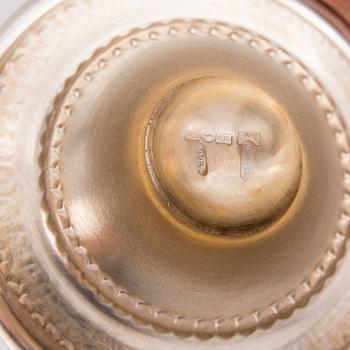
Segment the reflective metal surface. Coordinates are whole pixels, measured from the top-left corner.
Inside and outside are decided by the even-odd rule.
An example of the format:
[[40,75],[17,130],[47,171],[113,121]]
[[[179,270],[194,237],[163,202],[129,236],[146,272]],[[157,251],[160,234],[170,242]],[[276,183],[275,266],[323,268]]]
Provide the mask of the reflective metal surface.
[[202,230],[224,234],[257,232],[283,214],[291,204],[299,189],[302,171],[302,156],[297,136],[287,116],[281,107],[267,95],[245,81],[233,77],[206,76],[182,83],[180,87],[175,87],[163,97],[153,112],[147,132],[146,147],[146,155],[151,179],[162,198],[175,215],[182,216],[184,221],[192,222],[194,226],[199,226]]
[[350,149],[348,140],[350,64],[350,49],[347,39],[305,2],[265,0],[239,1],[153,1],[151,5],[141,1],[71,0],[59,3],[36,21],[1,58],[0,91],[0,283],[4,306],[0,315],[4,329],[19,330],[13,337],[23,348],[72,349],[307,349],[341,349],[347,346],[350,277],[347,272],[350,262],[346,249],[350,219]]

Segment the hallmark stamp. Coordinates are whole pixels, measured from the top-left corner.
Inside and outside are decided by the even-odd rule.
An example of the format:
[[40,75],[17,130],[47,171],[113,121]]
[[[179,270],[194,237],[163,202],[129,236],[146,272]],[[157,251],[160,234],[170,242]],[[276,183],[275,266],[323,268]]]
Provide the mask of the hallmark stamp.
[[208,173],[208,167],[207,154],[205,146],[200,143],[199,143],[196,150],[196,165],[198,174],[202,176],[206,176]]
[[215,134],[209,133],[205,133],[201,135],[201,139],[205,142],[207,143],[211,143],[214,142],[215,138]]
[[215,138],[215,142],[219,144],[225,144],[230,145],[232,144],[232,140],[233,138],[232,134],[228,133],[217,133]]
[[243,131],[239,131],[237,143],[241,146],[240,175],[242,180],[246,181],[253,176],[254,170],[254,164],[256,148],[261,145],[261,136],[260,132],[254,131],[248,131],[250,132]]
[[[213,143],[227,145],[231,145],[233,142],[233,133],[223,132],[214,133],[206,131],[202,133],[195,133],[186,129],[185,136],[185,141],[199,142],[195,152],[195,164],[199,175],[204,176],[208,175],[208,167],[207,150],[203,143]],[[237,137],[237,143],[240,147],[240,176],[242,180],[246,181],[253,176],[254,170],[255,153],[257,147],[261,146],[261,133],[257,131],[239,131]]]
[[254,131],[239,131],[238,136],[238,144],[241,145],[251,145],[260,146],[261,144],[261,136],[260,132]]
[[201,136],[200,134],[196,134],[191,132],[187,130],[186,131],[185,136],[185,140],[188,141],[201,141]]
[[233,135],[230,133],[212,133],[210,132],[196,133],[186,130],[185,135],[185,141],[199,142],[195,152],[195,163],[197,170],[198,174],[205,177],[208,173],[208,165],[207,152],[206,148],[203,143],[210,143],[225,144],[229,145],[232,144]]
[[198,133],[194,133],[190,131],[186,130],[185,135],[185,140],[188,141],[202,141],[206,143],[212,143],[214,142],[218,144],[225,144],[230,145],[232,144],[233,136],[231,133],[217,133],[205,132],[200,134]]

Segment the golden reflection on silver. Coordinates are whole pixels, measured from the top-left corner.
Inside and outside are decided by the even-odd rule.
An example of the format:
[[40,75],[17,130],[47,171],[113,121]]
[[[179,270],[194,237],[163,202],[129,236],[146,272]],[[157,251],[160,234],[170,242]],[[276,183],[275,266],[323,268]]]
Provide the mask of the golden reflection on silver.
[[[10,312],[39,346],[32,349],[72,350],[87,349],[191,350],[342,349],[348,341],[350,293],[349,254],[345,254],[350,224],[350,146],[347,138],[350,106],[350,48],[346,50],[317,16],[310,16],[301,1],[245,0],[201,1],[155,0],[151,12],[147,1],[71,0],[61,3],[31,27],[0,60],[0,164],[0,324],[18,326],[7,316]],[[181,20],[190,16],[215,20]]]
[[154,110],[147,127],[145,154],[149,175],[159,196],[170,212],[180,219],[210,233],[235,234],[257,232],[278,219],[290,206],[298,191],[302,174],[302,155],[297,135],[285,111],[266,93],[249,83],[235,78],[216,76],[206,76],[184,82],[180,86],[176,86],[161,98]]
[[[325,90],[296,58],[270,41],[261,39],[256,33],[245,31],[243,36],[232,38],[232,32],[239,29],[225,24],[212,24],[205,21],[188,22],[175,20],[171,23],[152,25],[118,39],[96,54],[74,74],[58,97],[43,137],[42,172],[45,183],[43,190],[50,229],[45,232],[45,238],[55,237],[59,245],[57,255],[63,263],[68,257],[77,269],[68,268],[74,279],[91,293],[97,303],[108,303],[109,311],[138,328],[145,324],[155,333],[158,329],[202,337],[231,337],[268,326],[306,303],[324,282],[339,258],[346,241],[344,227],[349,217],[338,215],[345,199],[343,185],[344,169],[339,157],[339,150],[346,154],[349,147],[336,110]],[[234,199],[230,195],[232,179],[244,190],[258,181],[265,181],[276,193],[276,200],[285,201],[284,213],[274,212],[273,202],[266,206],[254,198],[263,215],[272,214],[261,219],[262,214],[246,206],[246,212],[231,212],[228,201],[249,200],[250,196]],[[283,165],[291,170],[283,173],[287,191],[293,191],[293,178],[300,181],[295,187],[296,196],[288,203],[278,181],[272,181],[279,173],[279,157],[290,158]],[[211,191],[201,190],[200,184],[212,178],[214,172],[221,176]],[[170,169],[184,165],[182,186],[176,186],[178,172],[163,176],[168,170],[163,163]],[[208,193],[219,204],[217,213],[205,208]],[[193,198],[207,211],[207,215],[196,212]],[[189,184],[196,192],[186,196]],[[193,40],[194,25],[200,34]],[[330,264],[327,250],[331,250],[332,259]],[[181,194],[186,201],[176,200]],[[177,153],[176,147],[185,152]]]

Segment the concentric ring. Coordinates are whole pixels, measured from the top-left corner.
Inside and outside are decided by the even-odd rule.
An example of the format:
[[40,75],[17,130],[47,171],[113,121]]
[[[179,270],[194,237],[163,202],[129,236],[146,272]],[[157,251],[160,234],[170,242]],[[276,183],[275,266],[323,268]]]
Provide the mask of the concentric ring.
[[[211,336],[218,334],[233,334],[251,331],[258,327],[271,324],[276,320],[292,313],[297,307],[305,304],[315,292],[320,289],[337,264],[344,251],[350,218],[347,212],[350,188],[349,147],[347,137],[339,113],[325,90],[306,68],[286,51],[262,37],[250,31],[220,23],[210,23],[203,21],[186,22],[175,21],[165,24],[154,24],[147,28],[116,39],[106,47],[98,50],[68,82],[58,100],[62,102],[60,110],[52,115],[47,134],[47,143],[44,151],[45,164],[42,170],[45,176],[46,191],[45,195],[50,211],[50,216],[59,231],[59,239],[63,241],[66,248],[60,252],[64,256],[68,255],[72,261],[76,261],[86,266],[82,276],[87,286],[94,285],[93,290],[102,303],[112,303],[118,310],[122,310],[135,317],[166,330],[191,334],[204,334]],[[80,244],[79,237],[71,223],[64,199],[64,185],[61,181],[60,172],[60,158],[67,120],[74,117],[74,107],[83,93],[85,85],[94,83],[94,77],[107,66],[110,61],[116,59],[129,49],[141,46],[146,42],[164,36],[177,38],[190,35],[209,35],[220,40],[232,40],[242,45],[247,45],[266,54],[272,60],[282,65],[300,80],[300,86],[313,96],[335,137],[335,142],[339,150],[340,160],[344,170],[344,196],[343,200],[344,212],[340,215],[337,229],[325,254],[321,257],[318,265],[291,293],[272,303],[266,308],[247,315],[236,315],[223,319],[196,319],[168,312],[128,294],[122,287],[115,284],[90,257],[86,248]]]

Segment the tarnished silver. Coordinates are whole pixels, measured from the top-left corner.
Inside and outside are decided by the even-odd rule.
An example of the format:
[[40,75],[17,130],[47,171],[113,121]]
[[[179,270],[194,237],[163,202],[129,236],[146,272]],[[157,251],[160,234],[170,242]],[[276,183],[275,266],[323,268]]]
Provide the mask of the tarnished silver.
[[350,219],[350,149],[348,137],[350,102],[350,48],[345,23],[318,2],[261,0],[173,1],[68,0],[30,5],[1,38],[0,107],[0,317],[3,336],[13,349],[138,349],[142,350],[245,349],[345,349],[349,342],[350,259],[346,252]]

